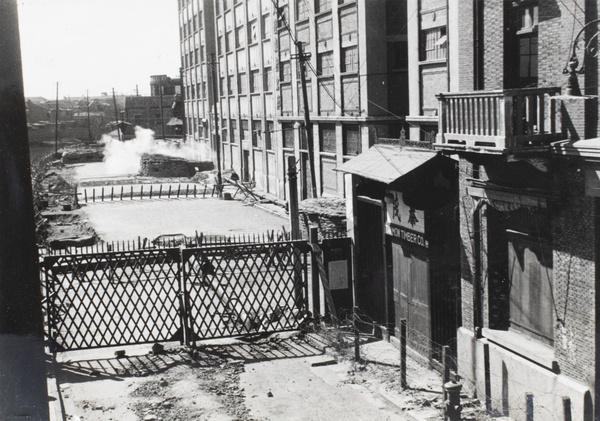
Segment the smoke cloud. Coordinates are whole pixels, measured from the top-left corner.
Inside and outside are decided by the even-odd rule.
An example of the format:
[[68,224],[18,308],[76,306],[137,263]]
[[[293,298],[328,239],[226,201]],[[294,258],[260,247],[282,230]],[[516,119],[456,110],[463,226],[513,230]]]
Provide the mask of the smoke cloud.
[[154,139],[155,131],[137,126],[135,129],[135,138],[131,140],[121,141],[108,135],[103,135],[101,142],[104,144],[104,157],[105,171],[107,175],[128,174],[137,174],[141,166],[141,157],[145,154],[158,154],[191,160],[200,160],[205,158],[207,152],[205,145],[194,145],[187,143]]

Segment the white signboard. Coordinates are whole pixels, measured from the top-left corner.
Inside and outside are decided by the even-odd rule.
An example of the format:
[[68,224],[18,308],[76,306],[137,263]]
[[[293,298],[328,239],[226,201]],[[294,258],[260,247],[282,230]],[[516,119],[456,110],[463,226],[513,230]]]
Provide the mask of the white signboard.
[[[424,211],[408,207],[403,200],[402,193],[397,191],[389,190],[386,196],[386,210],[387,214],[386,219],[386,229],[391,235],[391,226],[403,227],[416,232],[425,233],[425,222]],[[391,200],[387,200],[387,198],[391,198]]]

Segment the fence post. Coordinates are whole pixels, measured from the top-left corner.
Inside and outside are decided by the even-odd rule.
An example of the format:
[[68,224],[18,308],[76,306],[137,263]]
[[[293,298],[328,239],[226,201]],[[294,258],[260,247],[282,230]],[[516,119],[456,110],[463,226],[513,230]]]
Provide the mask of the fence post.
[[357,308],[355,305],[353,308],[353,320],[354,342],[354,348],[355,354],[354,358],[355,362],[357,362],[361,361],[360,354],[360,334],[357,325]]
[[400,322],[400,378],[401,388],[405,390],[408,386],[407,379],[407,319],[401,319]]
[[152,183],[150,186],[149,200],[150,199],[152,199],[153,187]]
[[123,198],[124,190],[124,186],[121,186],[120,199],[122,202]]
[[162,185],[161,183],[159,190],[159,199],[161,198],[162,192]]
[[171,196],[172,187],[171,184],[169,184],[168,197],[169,200]]
[[111,201],[113,201],[114,197],[114,186],[112,186],[111,189]]
[[197,188],[196,184],[194,184],[194,188],[193,193],[195,199],[197,196]]
[[85,203],[88,203],[87,193],[87,189],[84,189],[84,193]]
[[133,200],[133,185],[131,185],[130,194],[130,200]]
[[[313,317],[317,318],[316,317],[321,314],[320,291],[319,273],[317,261],[317,258],[314,251],[311,254],[311,275],[312,295]],[[318,227],[310,227],[309,236],[309,240],[311,244],[318,244]]]
[[181,186],[182,185],[178,184],[177,194],[176,198],[179,199],[180,195],[180,192]]
[[144,199],[143,198],[143,193],[144,187],[142,183],[140,191],[140,200]]
[[449,346],[442,346],[442,377],[443,375],[442,381],[443,399],[444,403],[447,399],[446,388],[443,386],[450,381],[450,377],[449,373],[450,369],[449,364]]
[[297,183],[296,164],[294,156],[288,156],[288,204],[289,210],[290,228],[293,240],[301,239],[301,236],[299,222],[298,204]]
[[185,197],[188,198],[189,190],[189,184],[186,184],[186,192]]
[[104,187],[102,187],[101,192],[101,201],[104,202]]

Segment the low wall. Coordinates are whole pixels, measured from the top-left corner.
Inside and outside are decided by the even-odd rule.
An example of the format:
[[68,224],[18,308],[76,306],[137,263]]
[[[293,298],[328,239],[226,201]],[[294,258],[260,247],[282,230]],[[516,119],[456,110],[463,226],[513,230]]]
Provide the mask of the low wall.
[[[461,327],[457,334],[458,373],[466,393],[477,396],[480,401],[485,404],[487,394],[489,394],[489,403],[494,414],[507,416],[516,421],[525,421],[529,419],[549,421],[564,421],[565,397],[570,400],[571,419],[576,420],[592,421],[593,413],[591,392],[588,387],[538,364],[484,338],[477,339],[472,331]],[[489,367],[486,367],[486,346]],[[532,418],[528,418],[528,414],[532,414]]]

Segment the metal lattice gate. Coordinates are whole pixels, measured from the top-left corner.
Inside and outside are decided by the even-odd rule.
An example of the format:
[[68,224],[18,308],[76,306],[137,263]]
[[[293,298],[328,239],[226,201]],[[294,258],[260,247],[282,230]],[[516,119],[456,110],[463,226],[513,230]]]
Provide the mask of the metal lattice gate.
[[307,287],[307,246],[305,242],[285,242],[287,243],[251,244],[235,246],[186,249],[182,250],[184,277],[184,293],[189,324],[186,328],[186,341],[194,343],[195,339],[200,339],[231,336],[251,333],[288,330],[297,328],[308,312]]
[[178,340],[189,345],[194,344],[196,339],[223,337],[258,332],[282,331],[298,328],[308,311],[307,288],[307,243],[300,241],[263,244],[245,244],[204,247],[193,249],[152,249],[122,252],[100,253],[46,257],[44,261],[46,289],[47,335],[51,346],[57,350],[68,350]]

